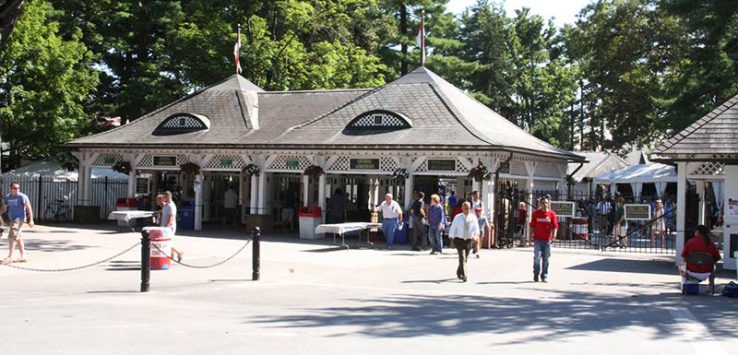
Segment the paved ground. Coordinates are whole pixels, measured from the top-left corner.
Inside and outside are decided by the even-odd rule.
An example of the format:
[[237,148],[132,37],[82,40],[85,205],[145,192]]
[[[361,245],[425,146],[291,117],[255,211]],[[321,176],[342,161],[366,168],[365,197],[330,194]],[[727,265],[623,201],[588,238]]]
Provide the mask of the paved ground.
[[[683,297],[679,293],[673,264],[656,257],[581,251],[554,250],[549,284],[531,282],[531,249],[483,250],[481,259],[470,261],[470,281],[464,284],[455,279],[456,254],[448,248],[442,257],[401,250],[388,251],[368,248],[336,251],[328,241],[307,242],[285,237],[270,237],[262,245],[262,280],[251,282],[251,247],[233,260],[217,268],[200,270],[175,266],[172,270],[152,272],[151,293],[139,293],[139,251],[138,247],[112,261],[87,270],[60,273],[39,273],[0,267],[0,317],[0,354],[158,353],[198,354],[206,352],[228,354],[336,353],[347,354],[375,352],[425,354],[460,352],[476,354],[504,351],[509,354],[542,351],[551,354],[593,353],[604,354],[731,354],[738,345],[738,301],[710,295]],[[31,251],[29,267],[58,268],[81,265],[108,257],[138,242],[138,233],[115,233],[112,227],[82,229],[65,226],[38,226],[24,235]],[[236,251],[245,242],[234,232],[212,232],[193,237],[178,236],[176,243],[186,251],[185,261],[200,265],[216,262]],[[736,274],[724,273],[718,283],[723,284]],[[0,246],[4,254],[8,240],[2,239]]]

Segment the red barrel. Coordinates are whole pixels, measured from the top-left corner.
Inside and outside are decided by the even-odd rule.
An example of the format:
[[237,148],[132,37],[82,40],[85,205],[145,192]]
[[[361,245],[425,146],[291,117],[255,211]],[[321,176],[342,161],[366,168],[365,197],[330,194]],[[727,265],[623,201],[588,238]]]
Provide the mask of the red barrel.
[[150,242],[151,246],[150,251],[150,266],[151,270],[168,270],[170,266],[170,260],[168,256],[171,255],[171,231],[169,228],[155,227],[148,227]]
[[585,218],[574,218],[572,221],[572,226],[573,238],[583,240],[588,240],[588,220]]

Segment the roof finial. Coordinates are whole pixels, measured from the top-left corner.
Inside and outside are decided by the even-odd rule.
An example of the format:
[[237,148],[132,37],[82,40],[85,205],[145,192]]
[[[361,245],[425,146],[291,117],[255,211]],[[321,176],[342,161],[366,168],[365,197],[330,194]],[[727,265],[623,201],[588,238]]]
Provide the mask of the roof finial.
[[425,48],[426,46],[425,41],[426,35],[424,25],[425,12],[423,9],[421,12],[421,22],[418,33],[416,41],[417,46],[419,47],[421,52],[420,57],[420,66],[424,68],[425,60]]

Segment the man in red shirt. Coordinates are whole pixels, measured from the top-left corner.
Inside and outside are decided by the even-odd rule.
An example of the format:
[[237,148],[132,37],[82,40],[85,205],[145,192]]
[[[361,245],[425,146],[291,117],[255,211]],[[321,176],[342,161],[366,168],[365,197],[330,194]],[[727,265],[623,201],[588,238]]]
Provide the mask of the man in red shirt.
[[695,273],[709,273],[713,271],[714,265],[721,257],[719,252],[714,243],[711,241],[709,228],[703,225],[699,225],[695,231],[694,236],[687,241],[681,255],[682,257],[682,262],[684,265],[686,256],[691,253],[706,253],[713,256],[713,264],[701,264],[701,265],[690,263],[686,263],[686,269]]
[[[541,281],[546,282],[548,275],[549,260],[551,251],[551,244],[555,242],[555,238],[558,227],[558,219],[555,212],[550,209],[550,202],[548,198],[544,197],[539,199],[539,208],[532,213],[530,224],[532,237],[534,241],[534,282],[538,282],[540,277]],[[542,258],[543,267],[541,271],[541,260]]]

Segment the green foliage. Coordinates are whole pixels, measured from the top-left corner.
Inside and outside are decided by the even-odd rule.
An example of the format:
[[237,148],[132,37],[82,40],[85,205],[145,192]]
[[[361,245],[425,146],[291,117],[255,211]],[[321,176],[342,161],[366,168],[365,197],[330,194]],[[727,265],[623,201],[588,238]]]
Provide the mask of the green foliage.
[[63,39],[59,34],[59,23],[46,20],[55,11],[48,2],[41,0],[30,0],[9,42],[0,55],[0,118],[3,124],[3,141],[10,142],[14,153],[27,158],[36,158],[61,155],[56,145],[75,137],[89,121],[83,106],[89,98],[89,94],[98,84],[98,74],[90,67],[95,56],[81,43],[78,32]]

